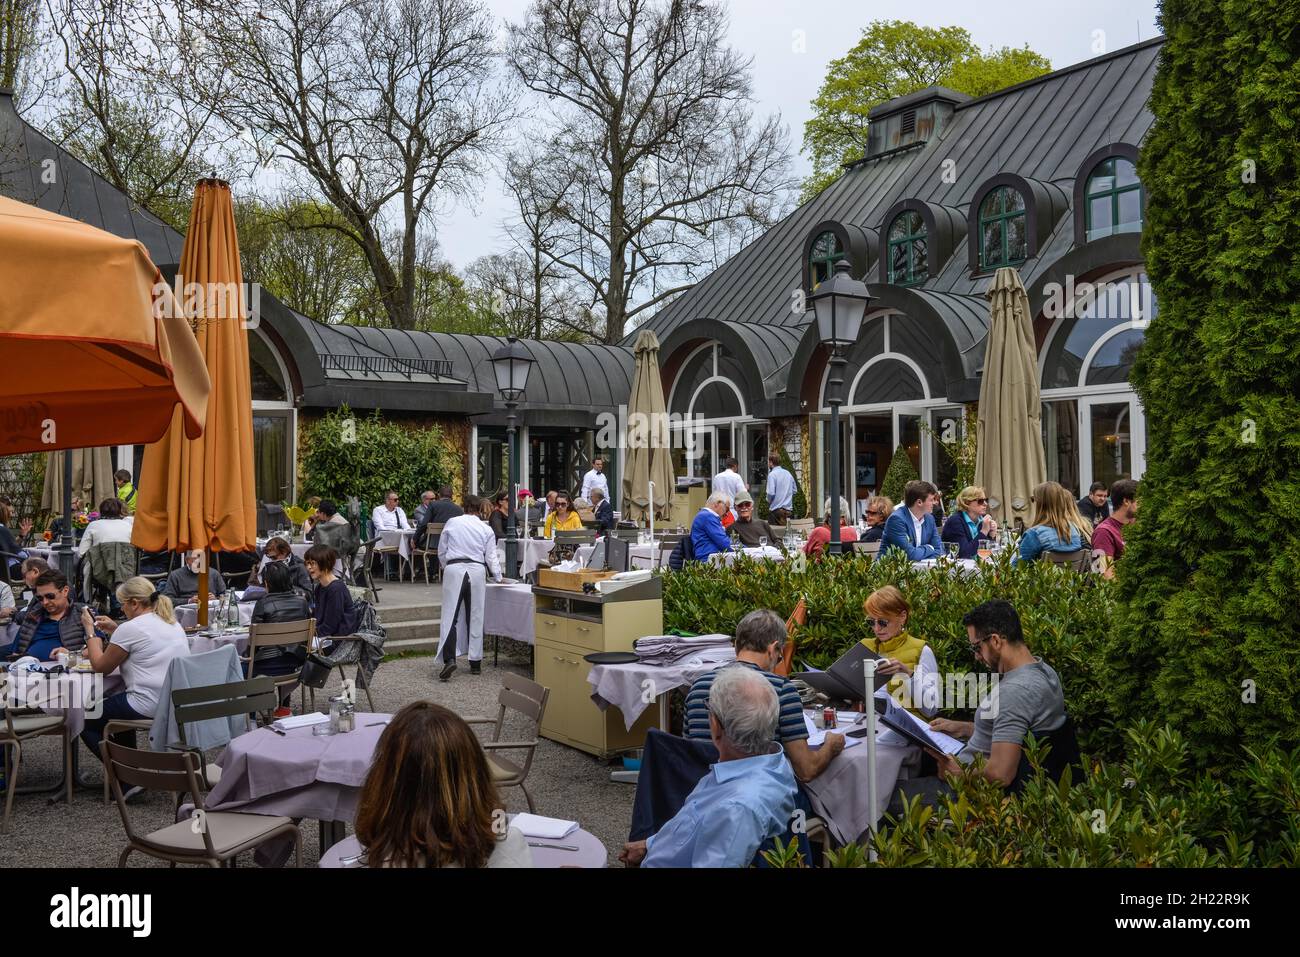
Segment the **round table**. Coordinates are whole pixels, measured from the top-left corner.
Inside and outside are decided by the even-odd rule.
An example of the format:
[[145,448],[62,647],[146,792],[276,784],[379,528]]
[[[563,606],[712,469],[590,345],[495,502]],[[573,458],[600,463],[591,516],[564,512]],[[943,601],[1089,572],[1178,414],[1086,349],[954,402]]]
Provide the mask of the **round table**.
[[[546,868],[577,867],[588,869],[599,869],[607,866],[608,854],[604,846],[595,836],[584,830],[580,829],[560,840],[543,842],[548,843],[576,846],[579,850],[573,851],[547,847],[530,847],[535,868]],[[345,838],[327,850],[322,856],[318,866],[324,868],[360,867],[359,863],[344,864],[343,859],[356,858],[362,851],[355,835]],[[529,838],[533,843],[541,839]]]

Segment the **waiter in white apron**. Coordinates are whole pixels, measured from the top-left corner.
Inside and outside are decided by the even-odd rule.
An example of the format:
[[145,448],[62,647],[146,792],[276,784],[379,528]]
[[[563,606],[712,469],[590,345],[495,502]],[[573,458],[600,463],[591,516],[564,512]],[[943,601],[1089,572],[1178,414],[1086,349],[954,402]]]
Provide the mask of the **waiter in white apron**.
[[464,514],[448,519],[439,537],[438,556],[442,572],[440,640],[436,657],[443,663],[438,677],[444,682],[455,672],[457,652],[468,652],[471,674],[480,674],[483,654],[483,634],[485,587],[488,575],[497,583],[502,579],[496,538],[488,523],[479,518],[480,502],[479,497],[467,495],[464,500]]

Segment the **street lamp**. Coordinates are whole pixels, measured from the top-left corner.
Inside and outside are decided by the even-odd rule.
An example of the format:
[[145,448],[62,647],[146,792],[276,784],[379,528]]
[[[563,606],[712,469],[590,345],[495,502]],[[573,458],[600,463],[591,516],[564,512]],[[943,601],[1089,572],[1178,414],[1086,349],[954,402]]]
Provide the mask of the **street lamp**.
[[831,351],[827,401],[831,407],[831,505],[829,554],[841,554],[840,519],[841,480],[839,408],[842,403],[843,372],[846,361],[841,350],[857,341],[864,315],[871,298],[864,282],[851,278],[849,262],[842,259],[835,264],[833,276],[817,286],[817,291],[809,298],[815,313],[819,338]]
[[507,409],[507,446],[509,459],[507,536],[505,541],[506,575],[511,578],[519,578],[517,519],[515,508],[518,482],[518,459],[515,447],[516,407],[524,395],[531,367],[536,361],[525,346],[512,336],[493,354],[492,361],[497,386]]

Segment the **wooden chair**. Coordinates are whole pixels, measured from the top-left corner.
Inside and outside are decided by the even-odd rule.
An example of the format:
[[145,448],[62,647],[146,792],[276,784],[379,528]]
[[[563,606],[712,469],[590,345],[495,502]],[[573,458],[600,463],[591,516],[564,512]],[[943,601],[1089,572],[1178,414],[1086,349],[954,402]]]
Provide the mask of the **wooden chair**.
[[[309,651],[315,646],[315,619],[309,618],[296,621],[272,623],[254,623],[249,626],[248,655],[240,659],[246,664],[246,674],[249,679],[256,677],[256,653],[259,648],[274,647],[284,648],[304,644]],[[291,673],[270,676],[273,680],[277,694],[282,687],[292,685],[299,682],[301,671],[301,666]],[[306,708],[306,689],[300,686],[302,708]]]
[[242,681],[216,685],[177,689],[172,692],[172,702],[182,751],[194,754],[198,759],[202,785],[209,791],[220,781],[221,769],[219,765],[207,763],[201,751],[189,745],[186,736],[186,725],[208,720],[243,716],[246,730],[252,730],[254,723],[250,715],[262,714],[265,721],[279,705],[279,697],[273,676],[265,675]]
[[1039,556],[1041,560],[1047,561],[1057,566],[1068,566],[1077,572],[1085,574],[1092,570],[1092,555],[1090,549],[1082,548],[1070,552],[1061,552],[1046,550]]
[[[499,709],[496,717],[473,716],[463,719],[470,724],[494,724],[492,740],[483,744],[494,781],[498,787],[520,787],[524,794],[530,812],[535,812],[534,802],[524,783],[530,769],[538,741],[538,734],[549,696],[549,689],[524,677],[508,672],[502,675],[502,688],[498,695]],[[530,741],[500,741],[507,709],[524,714],[537,725]],[[521,765],[495,754],[504,750],[526,750],[526,757]]]
[[384,560],[385,568],[385,580],[387,580],[387,559],[391,556],[396,556],[398,561],[398,582],[402,582],[402,569],[404,564],[410,571],[412,583],[414,579],[414,573],[412,564],[400,555],[400,539],[399,544],[387,545],[383,544],[383,535],[377,535],[377,544],[373,550],[373,556],[379,556]]
[[429,559],[431,555],[434,559],[435,575],[440,578],[440,565],[437,559],[438,544],[440,535],[446,523],[429,522],[426,526],[425,546],[413,548],[412,553],[412,561],[418,558],[422,564],[426,583],[431,585],[432,581],[429,577]]
[[[73,742],[63,715],[48,715],[37,709],[6,707],[0,720],[0,749],[3,753],[3,762],[5,774],[5,804],[3,817],[0,821],[0,834],[7,833],[15,795],[19,792],[18,779],[22,762],[22,742],[40,737],[58,735],[62,738],[64,753],[64,778],[65,800],[71,804],[74,778],[72,768]],[[8,699],[10,675],[0,672],[0,704]]]
[[103,745],[105,769],[127,834],[128,844],[119,857],[119,867],[123,867],[132,851],[139,851],[171,863],[192,863],[218,867],[233,861],[239,854],[280,836],[290,836],[294,842],[297,866],[301,867],[301,832],[290,818],[234,812],[194,812],[203,816],[178,822],[143,835],[136,832],[122,790],[122,784],[189,795],[196,809],[202,809],[202,795],[198,774],[199,759],[190,751],[176,753],[145,751],[123,747],[105,738]]

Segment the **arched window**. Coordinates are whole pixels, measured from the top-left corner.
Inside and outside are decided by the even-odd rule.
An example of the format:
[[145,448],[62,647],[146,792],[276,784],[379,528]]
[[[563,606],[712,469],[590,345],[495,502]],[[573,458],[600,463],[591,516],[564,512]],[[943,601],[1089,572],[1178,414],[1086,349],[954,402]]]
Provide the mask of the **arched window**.
[[1027,257],[1027,227],[1024,197],[1016,190],[1007,186],[1000,186],[988,193],[981,203],[979,216],[980,268],[987,269],[1022,263]]
[[888,244],[889,282],[901,285],[910,285],[924,282],[928,277],[928,236],[924,219],[917,211],[906,211],[895,218],[889,229]]
[[826,231],[817,236],[811,248],[809,259],[809,273],[811,280],[811,287],[815,290],[818,284],[830,277],[837,262],[846,256],[843,251],[834,232]]
[[253,401],[284,402],[288,400],[288,389],[280,365],[270,347],[258,333],[253,333],[248,336],[250,363],[250,381]]
[[1142,227],[1144,197],[1134,163],[1125,157],[1116,156],[1103,160],[1088,177],[1085,195],[1085,219],[1086,237],[1089,241],[1117,233],[1140,232]]

